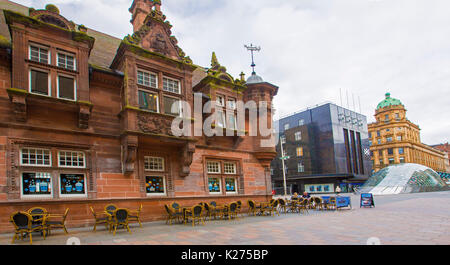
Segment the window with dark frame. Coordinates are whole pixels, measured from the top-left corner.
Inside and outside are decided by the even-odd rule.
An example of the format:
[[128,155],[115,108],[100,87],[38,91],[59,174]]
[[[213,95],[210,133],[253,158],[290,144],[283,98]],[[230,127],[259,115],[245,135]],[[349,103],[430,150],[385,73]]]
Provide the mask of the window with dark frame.
[[72,100],[76,100],[75,95],[75,79],[71,77],[63,76],[59,75],[58,78],[58,97],[60,98]]
[[86,195],[85,175],[83,174],[68,174],[62,173],[64,174],[60,174],[60,189],[61,195]]
[[52,178],[50,173],[44,172],[23,172],[22,175],[22,194],[25,196],[41,195],[45,195],[49,196],[52,195]]
[[163,97],[164,101],[164,113],[167,114],[175,116],[180,116],[181,114],[181,103],[179,99],[165,96]]
[[147,176],[146,179],[146,193],[149,195],[161,195],[165,194],[165,184],[164,177],[160,176]]
[[44,95],[49,95],[49,74],[48,72],[31,69],[30,72],[30,92],[32,93]]
[[388,155],[393,155],[394,154],[393,149],[394,148],[388,148]]
[[145,91],[139,90],[139,103],[140,109],[146,110],[154,112],[159,112],[158,101],[158,95],[154,93],[147,92]]

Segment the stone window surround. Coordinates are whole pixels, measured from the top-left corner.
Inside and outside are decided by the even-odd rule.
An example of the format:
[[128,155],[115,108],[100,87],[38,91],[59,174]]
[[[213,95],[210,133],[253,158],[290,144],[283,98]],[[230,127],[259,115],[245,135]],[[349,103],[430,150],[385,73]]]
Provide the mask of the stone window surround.
[[[172,197],[174,194],[174,179],[172,169],[170,153],[162,152],[158,152],[152,151],[148,149],[140,149],[138,152],[138,162],[140,165],[138,171],[140,181],[141,185],[141,192],[142,196],[149,197]],[[164,185],[164,193],[152,194],[147,194],[146,189],[146,177],[149,176],[162,177]],[[162,158],[164,162],[164,169],[161,171],[149,171],[145,169],[145,161],[144,163],[146,157],[153,157]]]
[[[58,46],[47,43],[41,42],[37,42],[33,40],[28,40],[28,55],[26,59],[28,75],[28,90],[30,93],[50,97],[58,97],[58,75],[69,77],[74,79],[75,95],[75,99],[70,101],[77,101],[76,95],[78,79],[79,74],[77,70],[76,64],[77,60],[77,53],[74,51],[69,51],[63,50]],[[36,93],[31,92],[31,70],[34,70],[48,73],[49,83],[48,95],[44,95]],[[41,47],[48,50],[48,63],[44,63],[38,62],[31,60],[30,54],[31,50],[31,46]],[[59,56],[52,56],[52,54],[58,54],[58,52],[66,54],[69,54],[74,57],[74,65],[75,69],[73,70],[58,66],[57,57]],[[56,92],[52,90],[55,88]],[[68,100],[67,98],[62,100]]]
[[[243,185],[242,165],[242,161],[230,158],[220,157],[204,156],[203,159],[204,168],[205,188],[207,194],[214,195],[224,196],[241,194],[243,189],[242,185]],[[220,178],[220,185],[221,189],[220,193],[209,192],[209,178]],[[226,192],[225,187],[226,187],[225,178],[235,178],[236,192]],[[220,173],[208,173],[207,166],[207,162],[220,162]],[[225,163],[234,163],[236,166],[236,174],[226,174],[224,166]]]
[[[223,120],[224,127],[222,128],[228,128],[234,130],[238,129],[237,128],[237,104],[236,106],[237,100],[238,100],[236,96],[231,96],[228,91],[227,93],[218,92],[214,94],[214,99],[210,100],[214,103],[212,107],[215,114],[215,112],[221,113],[219,118],[217,115],[217,119]],[[234,124],[230,127],[229,124],[230,118],[229,120],[230,115],[234,115]],[[218,97],[221,97],[223,100],[223,104],[218,104],[217,101]],[[230,101],[234,102],[235,105],[233,109],[229,104]],[[219,126],[217,127],[221,127],[223,126]]]
[[[176,99],[183,100],[186,98],[183,94],[183,85],[184,79],[181,77],[171,75],[161,71],[162,70],[157,70],[150,67],[146,66],[144,62],[139,61],[136,65],[135,75],[137,88],[136,93],[137,103],[137,107],[139,107],[139,91],[143,91],[148,93],[152,93],[157,95],[157,109],[158,109],[157,113],[163,113],[164,109],[164,97],[170,97]],[[156,75],[156,87],[147,86],[137,83],[137,79],[138,71],[150,73]],[[178,81],[179,85],[180,93],[174,93],[163,89],[163,78],[166,78]]]
[[[8,186],[14,181],[15,189],[11,190],[12,186],[8,188],[8,195],[9,199],[26,200],[38,200],[42,199],[61,200],[74,198],[81,199],[87,199],[95,196],[95,177],[93,176],[92,163],[90,160],[92,156],[91,146],[86,145],[36,141],[16,139],[10,139],[7,147],[10,153],[15,153],[13,157],[7,161],[8,167],[13,169],[7,172]],[[50,150],[50,154],[52,158],[56,157],[57,158],[59,151],[66,150],[77,152],[83,152],[85,155],[85,168],[65,167],[60,167],[58,159],[51,159],[51,166],[35,166],[21,165],[21,150],[26,148],[35,149],[43,149]],[[22,174],[25,173],[51,173],[52,192],[51,196],[46,196],[32,195],[24,197],[22,194]],[[85,177],[85,195],[60,195],[60,174],[83,174]]]

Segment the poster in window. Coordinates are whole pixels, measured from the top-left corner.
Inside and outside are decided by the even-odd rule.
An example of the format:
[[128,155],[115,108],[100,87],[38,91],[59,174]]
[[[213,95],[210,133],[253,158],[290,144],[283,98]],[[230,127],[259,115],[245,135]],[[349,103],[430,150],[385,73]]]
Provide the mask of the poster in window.
[[212,192],[220,192],[220,183],[219,179],[215,178],[210,178],[209,181],[209,191]]
[[148,176],[147,178],[146,176],[146,190],[147,194],[159,194],[164,193],[164,182],[163,177]]
[[235,179],[233,178],[228,178],[225,180],[226,186],[226,192],[236,192],[236,190]]
[[23,173],[22,176],[22,191],[24,195],[51,195],[52,186],[51,183],[51,174],[49,173]]
[[82,174],[61,174],[60,176],[61,194],[64,195],[82,195],[86,194],[85,189],[85,176]]

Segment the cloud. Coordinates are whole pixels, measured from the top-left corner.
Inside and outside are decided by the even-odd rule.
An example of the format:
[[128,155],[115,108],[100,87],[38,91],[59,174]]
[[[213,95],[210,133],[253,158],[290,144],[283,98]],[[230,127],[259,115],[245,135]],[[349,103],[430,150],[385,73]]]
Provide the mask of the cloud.
[[[408,110],[407,117],[422,127],[422,141],[431,144],[449,141],[450,85],[450,17],[448,13],[450,2],[445,0],[385,0],[286,0],[282,1],[264,0],[163,0],[163,11],[174,26],[172,30],[180,45],[196,64],[209,66],[212,51],[216,52],[220,62],[236,78],[242,70],[249,74],[251,61],[250,55],[242,45],[251,43],[262,46],[261,52],[256,55],[257,73],[267,81],[279,86],[279,93],[274,102],[278,115],[287,114],[329,100],[340,104],[339,88],[350,93],[350,108],[353,108],[352,94],[361,99],[361,110],[372,122],[376,106],[388,91],[403,102]],[[48,3],[56,3],[62,14],[75,22],[120,38],[132,32],[128,9],[133,1],[115,0],[110,1],[53,0],[49,1],[16,1],[24,5],[42,8]]]

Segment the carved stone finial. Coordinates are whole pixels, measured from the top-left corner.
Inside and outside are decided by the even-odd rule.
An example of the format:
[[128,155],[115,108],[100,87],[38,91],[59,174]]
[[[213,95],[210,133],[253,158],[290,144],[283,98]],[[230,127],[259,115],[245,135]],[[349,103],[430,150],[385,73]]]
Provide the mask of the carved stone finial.
[[218,69],[220,67],[220,63],[219,63],[216,55],[214,51],[212,54],[211,65],[212,69]]

